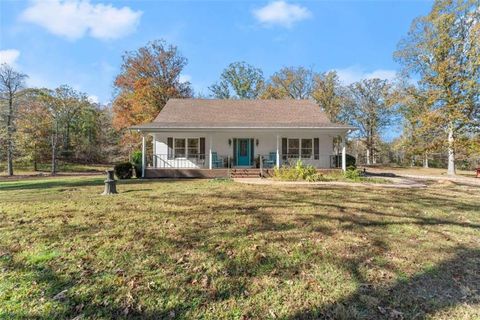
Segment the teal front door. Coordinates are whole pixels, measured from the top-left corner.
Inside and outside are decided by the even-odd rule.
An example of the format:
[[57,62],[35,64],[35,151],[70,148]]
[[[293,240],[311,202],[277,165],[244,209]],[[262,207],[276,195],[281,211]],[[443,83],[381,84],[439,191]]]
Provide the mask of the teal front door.
[[251,155],[250,144],[250,139],[237,139],[237,165],[240,166],[249,166],[250,164]]

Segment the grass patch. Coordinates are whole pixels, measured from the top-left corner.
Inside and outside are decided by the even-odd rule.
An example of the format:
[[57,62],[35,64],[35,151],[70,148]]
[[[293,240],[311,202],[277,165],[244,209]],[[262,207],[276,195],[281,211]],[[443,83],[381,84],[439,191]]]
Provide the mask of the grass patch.
[[79,317],[86,319],[134,318],[217,319],[343,319],[458,319],[475,319],[479,317],[480,267],[480,195],[478,188],[459,185],[444,185],[423,189],[392,189],[324,186],[320,188],[241,184],[226,180],[195,180],[173,181],[136,180],[118,182],[116,196],[102,196],[103,177],[53,178],[0,182],[0,319],[59,319]]
[[[105,170],[113,168],[113,165],[97,164],[86,164],[68,163],[59,163],[57,167],[57,172],[80,173],[96,172],[103,173],[105,172]],[[35,175],[41,173],[47,173],[47,174],[51,172],[51,163],[38,163],[36,172],[31,164],[18,163],[14,163],[14,171],[15,175]],[[6,176],[7,172],[6,173],[7,168],[4,164],[0,164],[0,176]]]

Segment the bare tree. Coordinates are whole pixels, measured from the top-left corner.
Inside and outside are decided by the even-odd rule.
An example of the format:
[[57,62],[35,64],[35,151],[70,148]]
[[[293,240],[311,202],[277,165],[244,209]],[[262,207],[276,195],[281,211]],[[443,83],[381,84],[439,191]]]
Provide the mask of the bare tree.
[[18,105],[17,100],[20,93],[24,87],[24,82],[27,76],[14,70],[12,67],[6,64],[2,64],[0,67],[0,97],[2,108],[2,117],[4,120],[6,132],[7,162],[7,170],[9,177],[14,174],[13,166],[14,138],[14,133],[16,129],[15,125],[15,121]]

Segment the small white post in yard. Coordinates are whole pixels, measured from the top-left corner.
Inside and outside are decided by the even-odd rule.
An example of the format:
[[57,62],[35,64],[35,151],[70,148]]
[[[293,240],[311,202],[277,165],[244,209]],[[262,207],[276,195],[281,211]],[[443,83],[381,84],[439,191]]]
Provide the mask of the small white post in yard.
[[345,136],[343,136],[342,139],[342,171],[345,172],[346,170],[346,149]]
[[212,167],[212,137],[213,136],[209,135],[209,168],[211,171]]
[[145,172],[146,158],[146,142],[145,135],[142,135],[142,178],[146,177],[145,176]]
[[279,144],[280,144],[279,140],[280,138],[278,134],[276,137],[276,166],[279,167],[280,167],[280,159]]

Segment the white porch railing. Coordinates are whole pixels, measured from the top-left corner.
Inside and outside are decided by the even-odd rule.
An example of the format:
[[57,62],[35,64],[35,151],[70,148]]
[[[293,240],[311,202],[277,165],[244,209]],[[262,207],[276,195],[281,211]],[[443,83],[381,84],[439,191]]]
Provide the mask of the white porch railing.
[[[189,168],[193,169],[197,168],[209,168],[209,155],[205,154],[189,155],[185,157],[174,156],[165,154],[155,154],[152,158],[152,162],[148,164],[154,168],[165,169],[184,169]],[[311,165],[317,168],[342,168],[342,157],[339,155],[318,155],[300,156],[297,154],[280,154],[280,166],[293,166],[300,160],[307,165]],[[271,155],[257,155],[251,166],[259,168],[261,164],[265,168],[272,168],[276,166],[276,157]],[[235,164],[231,156],[223,156],[217,155],[212,158],[212,169],[221,168],[235,167]]]
[[280,160],[281,165],[292,166],[296,164],[298,160],[301,160],[304,164],[313,166],[320,169],[329,168],[342,168],[341,156],[333,155],[307,155],[309,156],[304,155],[300,156],[297,154],[282,154],[281,157],[281,162]]
[[153,154],[153,160],[152,164],[153,168],[160,168],[164,169],[169,168],[173,169],[188,168],[208,168],[208,160],[205,154],[189,155],[185,157],[175,157],[171,155],[161,154]]

